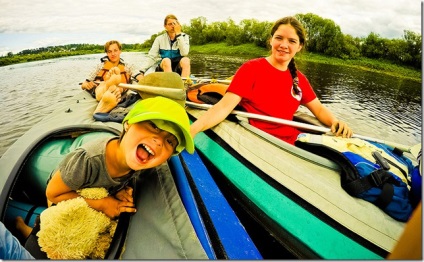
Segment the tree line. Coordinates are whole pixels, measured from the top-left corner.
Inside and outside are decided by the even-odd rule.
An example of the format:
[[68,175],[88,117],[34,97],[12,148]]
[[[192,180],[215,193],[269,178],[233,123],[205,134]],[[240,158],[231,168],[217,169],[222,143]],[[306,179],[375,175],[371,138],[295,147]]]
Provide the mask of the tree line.
[[[306,31],[307,37],[307,42],[305,48],[307,51],[344,59],[357,59],[362,57],[385,60],[401,65],[410,66],[421,70],[422,37],[421,35],[405,29],[403,39],[386,39],[372,32],[366,37],[354,37],[348,34],[343,34],[340,28],[335,22],[330,19],[326,19],[311,13],[306,14],[298,14],[294,16],[303,24]],[[224,42],[228,45],[235,46],[247,43],[253,43],[259,47],[267,48],[269,41],[271,28],[274,22],[264,21],[259,21],[255,19],[246,19],[237,24],[231,19],[223,22],[217,22],[207,23],[206,17],[199,17],[190,20],[190,25],[182,25],[182,31],[190,35],[190,43],[194,45],[201,45],[209,43],[217,43]],[[146,48],[151,46],[155,38],[160,33],[151,36],[151,38],[144,42],[141,46]]]
[[[366,37],[355,37],[343,33],[338,25],[330,19],[326,19],[311,13],[294,15],[305,27],[307,35],[306,51],[344,59],[358,59],[362,57],[387,61],[396,64],[421,69],[422,39],[421,35],[405,29],[402,39],[386,39],[373,32]],[[259,21],[255,19],[244,19],[237,24],[232,19],[222,22],[207,23],[206,17],[198,17],[190,20],[190,25],[182,25],[182,31],[190,35],[190,44],[195,45],[202,45],[210,43],[225,43],[231,46],[235,46],[247,43],[252,43],[261,48],[268,48],[270,33],[273,22],[265,21]],[[61,46],[54,46],[20,51],[17,55],[26,57],[26,61],[31,61],[69,55],[84,54],[104,51],[102,45],[86,44],[73,44]],[[123,50],[128,51],[138,51],[150,48],[154,40],[163,31],[153,35],[143,43],[131,44],[123,44]],[[18,59],[11,51],[6,57],[0,57],[0,66],[13,63],[13,59]]]

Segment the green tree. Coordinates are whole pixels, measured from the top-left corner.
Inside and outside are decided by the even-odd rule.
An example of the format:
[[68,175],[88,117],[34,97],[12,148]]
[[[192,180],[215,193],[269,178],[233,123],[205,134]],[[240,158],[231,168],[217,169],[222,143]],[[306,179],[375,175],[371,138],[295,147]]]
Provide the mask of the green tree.
[[252,39],[255,44],[260,47],[268,47],[268,41],[271,37],[270,33],[273,23],[268,21],[263,21],[265,22],[258,22],[254,23],[251,30],[252,30]]
[[190,35],[190,40],[191,44],[195,45],[199,45],[207,43],[206,41],[206,37],[204,33],[204,31],[206,27],[206,23],[207,21],[205,17],[199,17],[190,20],[190,26],[184,29],[185,32]]
[[404,33],[404,37],[403,37],[407,44],[406,47],[405,53],[409,54],[410,56],[410,60],[408,60],[405,56],[405,62],[415,67],[420,68],[421,68],[422,54],[422,36],[418,34],[408,30],[405,30]]
[[297,14],[296,17],[303,25],[306,31],[307,37],[307,43],[306,47],[308,51],[316,52],[336,57],[342,57],[343,44],[344,42],[343,35],[339,26],[335,24],[333,20],[321,18],[317,15],[310,13],[305,14]]
[[228,24],[225,22],[213,22],[212,24],[208,25],[204,28],[203,32],[205,39],[205,43],[214,43],[225,42],[227,33]]
[[231,46],[236,46],[245,43],[243,39],[245,38],[244,35],[243,30],[231,19],[229,19],[228,22],[227,32],[226,43]]
[[385,48],[386,52],[384,54],[384,59],[386,59],[394,62],[397,64],[401,64],[411,59],[411,56],[406,52],[407,50],[407,44],[404,40],[400,39],[392,39],[390,40],[386,40],[384,44],[385,44]]
[[346,59],[356,59],[360,57],[360,48],[359,50],[360,42],[360,38],[354,37],[350,35],[344,35],[343,40],[342,50],[342,54],[341,58]]
[[361,47],[361,51],[362,55],[369,58],[378,59],[382,58],[386,52],[387,47],[386,45],[387,41],[386,41],[377,34],[373,32],[371,32],[364,40],[364,41]]

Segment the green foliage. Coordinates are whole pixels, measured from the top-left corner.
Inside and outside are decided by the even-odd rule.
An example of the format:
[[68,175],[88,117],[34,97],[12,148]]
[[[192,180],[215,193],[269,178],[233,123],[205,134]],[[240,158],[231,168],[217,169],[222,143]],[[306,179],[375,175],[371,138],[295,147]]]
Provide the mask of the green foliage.
[[230,19],[228,23],[228,25],[226,37],[226,41],[227,45],[231,46],[235,46],[240,45],[244,43],[247,43],[245,39],[247,38],[244,34],[243,29],[239,26],[232,20]]
[[248,43],[253,43],[257,46],[262,47],[266,47],[269,38],[269,34],[272,23],[270,22],[260,22],[255,19],[247,19],[243,20],[237,25],[234,20],[230,19],[224,22],[214,22],[208,25],[205,17],[198,17],[190,21],[190,26],[183,27],[183,31],[190,35],[191,39],[190,40],[192,45],[201,45],[211,43],[219,43],[224,42],[231,47]]
[[197,18],[191,19],[191,25],[188,27],[184,28],[186,33],[190,35],[191,36],[191,40],[190,40],[193,45],[198,45],[205,44],[206,42],[206,37],[204,33],[203,35],[203,31],[206,27],[206,18],[204,17],[199,17]]
[[422,39],[421,35],[415,33],[407,30],[405,30],[403,39],[385,39],[380,37],[379,35],[372,32],[365,38],[361,46],[361,53],[363,57],[375,59],[387,60],[395,63],[401,65],[411,66],[416,68],[421,69]]
[[228,26],[226,22],[214,22],[209,26],[203,29],[203,34],[204,38],[202,39],[205,42],[201,44],[210,43],[215,43],[224,42],[225,40],[225,33],[227,29],[227,25]]
[[361,43],[361,42],[360,38],[354,38],[354,37],[350,35],[346,35],[343,37],[342,50],[342,54],[339,58],[348,59],[356,59],[360,57],[361,56],[359,47]]
[[268,47],[268,42],[271,37],[270,33],[273,23],[265,21],[266,22],[259,22],[255,23],[252,29],[252,39],[256,46],[263,47]]
[[306,31],[307,37],[307,42],[306,49],[312,52],[316,52],[336,57],[343,57],[344,53],[343,54],[344,46],[344,36],[341,31],[340,27],[335,24],[332,20],[328,19],[324,19],[312,13],[306,14],[299,14],[295,16],[303,25]]
[[408,63],[415,67],[421,67],[422,49],[422,36],[415,33],[411,31],[405,30],[404,33],[404,39],[406,42],[406,50],[404,50],[404,56],[400,58],[407,63]]
[[381,38],[378,34],[371,32],[368,36],[364,41],[361,51],[362,51],[362,55],[369,58],[374,58],[374,59],[382,57],[385,52],[385,47],[386,49],[385,42],[386,40]]

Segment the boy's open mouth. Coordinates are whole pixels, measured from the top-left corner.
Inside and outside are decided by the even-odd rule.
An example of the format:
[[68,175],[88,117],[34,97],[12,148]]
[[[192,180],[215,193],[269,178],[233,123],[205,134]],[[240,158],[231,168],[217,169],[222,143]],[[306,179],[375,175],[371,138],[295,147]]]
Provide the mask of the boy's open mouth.
[[154,156],[154,152],[153,151],[150,147],[145,144],[140,144],[137,148],[137,156],[142,162],[146,162],[150,157],[150,156]]

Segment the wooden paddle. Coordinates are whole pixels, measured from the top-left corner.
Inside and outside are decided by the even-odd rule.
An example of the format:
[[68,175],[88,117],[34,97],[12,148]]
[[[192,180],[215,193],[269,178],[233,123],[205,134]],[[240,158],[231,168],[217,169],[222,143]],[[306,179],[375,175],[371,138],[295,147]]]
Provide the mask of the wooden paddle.
[[[314,131],[322,133],[332,133],[330,128],[322,127],[298,122],[269,116],[267,116],[235,110],[234,110],[229,114],[234,114],[240,116],[252,119],[256,119],[271,122],[290,126],[298,128],[303,130]],[[405,152],[411,152],[411,147],[397,143],[365,136],[360,135],[356,134],[353,134],[352,138],[354,137],[373,142],[385,144],[392,147],[395,147]],[[214,105],[206,104],[200,104],[188,101],[186,101],[186,105],[194,108],[203,109],[209,109]]]

